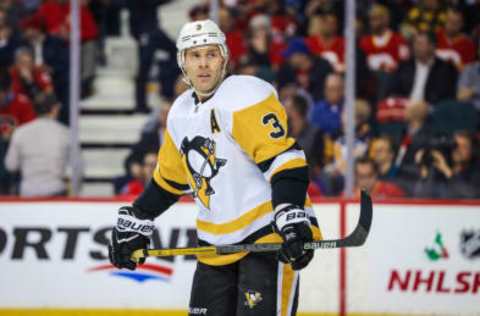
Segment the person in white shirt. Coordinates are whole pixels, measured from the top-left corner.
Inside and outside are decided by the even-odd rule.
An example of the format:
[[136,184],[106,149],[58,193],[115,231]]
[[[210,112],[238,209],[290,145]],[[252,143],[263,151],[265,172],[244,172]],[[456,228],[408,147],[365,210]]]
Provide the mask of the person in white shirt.
[[60,104],[53,94],[41,94],[36,97],[34,104],[38,117],[34,120],[17,128],[13,133],[5,159],[6,168],[11,172],[21,172],[20,195],[24,197],[43,196],[52,196],[67,195],[67,189],[65,181],[66,166],[68,160],[69,146],[69,132],[68,128],[56,120],[60,110]]

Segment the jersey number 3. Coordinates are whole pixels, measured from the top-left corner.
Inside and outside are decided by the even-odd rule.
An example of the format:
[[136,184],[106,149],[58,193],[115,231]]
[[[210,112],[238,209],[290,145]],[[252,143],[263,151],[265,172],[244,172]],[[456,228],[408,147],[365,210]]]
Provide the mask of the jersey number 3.
[[269,135],[273,138],[279,138],[285,135],[285,130],[281,125],[277,117],[274,113],[269,113],[265,115],[264,115],[262,119],[262,122],[265,126],[269,124],[273,127],[273,131]]

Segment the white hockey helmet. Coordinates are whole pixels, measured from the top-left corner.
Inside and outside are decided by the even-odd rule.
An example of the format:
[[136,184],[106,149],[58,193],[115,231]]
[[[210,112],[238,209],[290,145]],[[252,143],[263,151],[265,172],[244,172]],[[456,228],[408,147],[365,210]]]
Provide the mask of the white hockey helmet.
[[185,59],[185,50],[190,48],[207,45],[219,45],[221,53],[225,60],[225,64],[227,64],[228,58],[228,51],[225,34],[219,28],[216,23],[208,19],[207,20],[203,20],[186,23],[180,31],[176,44],[178,52],[177,53],[177,64],[183,72],[183,66]]

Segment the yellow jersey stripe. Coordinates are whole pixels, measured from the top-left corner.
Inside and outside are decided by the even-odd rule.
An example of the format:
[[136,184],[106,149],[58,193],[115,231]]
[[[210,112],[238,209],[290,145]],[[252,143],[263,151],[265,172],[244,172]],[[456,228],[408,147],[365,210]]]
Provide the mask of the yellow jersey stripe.
[[166,181],[163,178],[159,173],[154,173],[153,176],[154,181],[163,189],[173,194],[178,195],[182,195],[185,193],[182,191],[177,189],[172,186]]
[[292,169],[303,167],[307,166],[306,160],[302,158],[294,158],[296,159],[292,159],[281,165],[274,170],[273,171],[271,175],[271,178],[276,174],[282,171]]
[[187,177],[184,166],[182,162],[181,154],[175,145],[167,129],[164,135],[163,142],[160,148],[158,155],[158,162],[156,167],[154,171],[154,177],[160,185],[162,181],[158,179],[162,177],[171,181],[179,184],[184,186],[188,185]]
[[252,223],[256,220],[273,211],[271,201],[263,203],[247,212],[238,218],[232,221],[221,224],[216,224],[200,220],[197,220],[197,229],[215,235],[220,235],[232,233],[236,231],[240,230],[246,227]]

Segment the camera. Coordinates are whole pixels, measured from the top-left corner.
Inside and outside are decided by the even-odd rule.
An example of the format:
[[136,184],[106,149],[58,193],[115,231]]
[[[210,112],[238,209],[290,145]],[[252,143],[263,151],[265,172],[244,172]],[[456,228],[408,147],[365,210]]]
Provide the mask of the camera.
[[452,151],[456,148],[456,143],[453,137],[449,135],[440,135],[432,137],[426,140],[421,148],[424,152],[420,164],[424,166],[429,167],[433,165],[434,159],[432,152],[435,150],[439,151],[445,158],[449,163],[450,161]]

